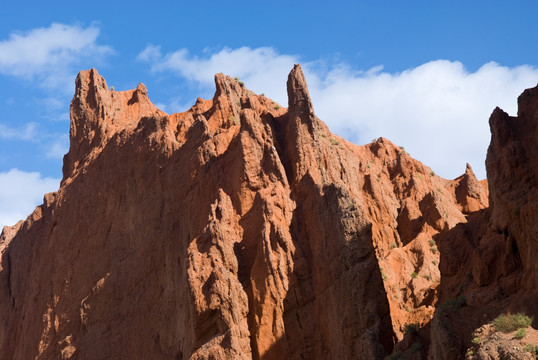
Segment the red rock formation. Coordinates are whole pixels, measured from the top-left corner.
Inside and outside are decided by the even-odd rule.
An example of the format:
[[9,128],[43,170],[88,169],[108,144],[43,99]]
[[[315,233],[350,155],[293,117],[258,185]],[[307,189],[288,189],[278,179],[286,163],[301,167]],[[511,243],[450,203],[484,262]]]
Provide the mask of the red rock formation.
[[[59,192],[45,196],[45,201],[25,222],[4,230],[0,243],[0,315],[0,351],[7,358],[49,358],[254,359],[381,359],[396,347],[406,351],[413,336],[404,332],[410,323],[427,329],[438,303],[439,292],[448,299],[461,284],[461,275],[471,272],[480,285],[493,283],[504,273],[524,274],[514,287],[531,289],[536,273],[531,257],[533,233],[525,223],[532,215],[533,203],[518,199],[520,222],[503,222],[508,212],[493,209],[491,227],[500,238],[493,253],[478,251],[491,245],[473,242],[486,231],[489,216],[487,184],[478,181],[468,165],[465,174],[454,180],[444,180],[384,137],[360,147],[332,134],[315,113],[300,66],[295,66],[288,78],[289,109],[282,108],[264,96],[255,95],[239,82],[221,74],[215,75],[216,91],[212,100],[200,99],[185,113],[167,115],[151,104],[144,86],[125,92],[111,91],[95,70],[80,72],[71,108],[70,149],[64,160],[64,176]],[[514,146],[504,151],[497,145],[520,136],[500,126],[488,156],[488,170],[495,162],[510,163],[523,152]],[[500,186],[510,172],[489,180],[491,202],[497,207],[512,201],[514,188]],[[432,323],[433,354],[443,354],[450,333],[433,324],[443,317],[437,314]],[[528,174],[528,189],[534,189],[530,169],[519,157],[519,172]],[[512,258],[491,275],[483,269]],[[423,347],[414,356],[426,356],[428,340],[422,339]],[[515,241],[521,260],[511,252]]]
[[[511,117],[499,108],[495,109],[490,118],[492,138],[488,151],[486,166],[488,175],[490,207],[470,215],[467,223],[458,224],[454,229],[441,237],[441,272],[442,276],[440,301],[453,305],[456,298],[463,299],[459,305],[439,308],[432,322],[432,344],[429,355],[435,359],[459,359],[465,348],[469,348],[473,332],[505,311],[523,312],[538,319],[538,264],[535,257],[538,252],[538,229],[536,225],[536,216],[538,209],[538,189],[536,180],[538,173],[538,147],[535,140],[538,134],[538,88],[526,89],[518,99],[518,117]],[[499,358],[496,350],[487,356],[492,359]],[[501,358],[518,358],[507,356]]]

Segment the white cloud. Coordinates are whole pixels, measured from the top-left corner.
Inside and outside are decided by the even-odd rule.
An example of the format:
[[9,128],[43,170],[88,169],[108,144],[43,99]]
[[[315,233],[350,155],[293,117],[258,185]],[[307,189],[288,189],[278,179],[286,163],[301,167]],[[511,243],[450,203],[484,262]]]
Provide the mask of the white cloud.
[[37,127],[36,123],[30,122],[19,128],[12,128],[1,123],[0,124],[0,139],[15,140],[20,140],[31,141],[36,139],[37,133],[36,129]]
[[278,102],[286,103],[287,99],[285,87],[287,76],[294,64],[298,62],[298,57],[290,55],[280,55],[273,48],[265,47],[254,49],[243,47],[236,49],[225,48],[206,57],[191,56],[187,49],[181,49],[172,53],[162,55],[159,46],[149,45],[138,55],[137,60],[150,62],[152,71],[157,72],[170,71],[182,77],[205,86],[212,86],[214,82],[214,75],[221,72],[231,76],[241,78],[252,91],[264,93]]
[[69,139],[67,135],[63,135],[56,138],[53,142],[48,145],[48,148],[45,153],[45,157],[51,159],[62,159],[64,155],[68,152],[69,148]]
[[59,186],[60,179],[48,178],[44,178],[37,172],[26,172],[16,169],[12,169],[7,172],[0,172],[0,184],[3,184],[0,188],[0,230],[5,225],[13,225],[18,221],[25,218],[34,210],[37,205],[42,204],[44,194],[49,192],[56,191]]
[[159,109],[163,111],[166,111],[167,107],[165,104],[161,103],[155,103],[154,105]]
[[[317,115],[328,124],[332,131],[360,144],[369,142],[373,138],[383,136],[402,146],[414,157],[420,160],[446,178],[455,178],[465,170],[465,163],[470,162],[478,177],[485,178],[485,157],[490,138],[488,119],[496,105],[513,115],[517,110],[517,97],[526,88],[534,86],[538,83],[538,68],[526,65],[510,68],[491,62],[471,73],[458,61],[436,60],[399,73],[386,73],[381,66],[365,70],[355,70],[348,64],[338,64],[328,65],[320,61],[302,63]],[[220,72],[233,76],[239,76],[252,91],[264,93],[283,105],[287,104],[286,87],[287,75],[299,58],[295,56],[278,54],[276,50],[266,47],[254,49],[244,47],[237,49],[226,48],[203,57],[193,56],[185,49],[162,55],[160,47],[149,45],[140,54],[138,59],[149,62],[153,72],[171,72],[206,87],[212,86],[214,74]]]
[[485,177],[485,158],[490,139],[488,118],[497,105],[514,116],[517,111],[517,98],[524,89],[535,85],[538,81],[538,69],[528,66],[509,68],[493,63],[486,64],[474,72],[468,72],[461,63],[438,60],[395,74],[376,72],[359,76],[346,72],[334,74],[330,71],[324,78],[325,82],[320,86],[313,87],[311,91],[317,115],[327,121],[332,130],[360,143],[365,143],[376,137],[383,136],[403,146],[415,157],[434,169],[439,174],[448,178],[453,178],[464,172],[466,162],[470,162],[480,179]]
[[72,94],[65,94],[65,96],[57,97],[45,97],[43,98],[35,97],[31,100],[38,106],[40,110],[40,114],[41,118],[49,121],[56,122],[69,122],[70,116],[69,111],[70,107],[70,103]]
[[73,68],[78,64],[87,59],[98,62],[113,51],[110,47],[97,44],[97,38],[99,34],[99,28],[92,26],[85,28],[79,26],[54,23],[49,28],[38,28],[23,32],[12,33],[7,40],[0,41],[0,73],[30,80],[37,80],[44,88],[61,88],[67,91],[72,91],[74,75],[78,69]]
[[47,109],[52,110],[59,110],[64,109],[66,105],[65,102],[58,98],[54,97],[47,97],[37,102],[41,102]]
[[69,139],[67,135],[62,135],[55,140],[50,144],[48,149],[45,153],[45,157],[49,159],[62,159],[69,149]]
[[62,113],[61,113],[53,120],[58,121],[65,122],[69,122],[70,118],[70,116],[69,112],[64,112]]
[[161,56],[160,46],[155,46],[151,44],[148,44],[144,50],[138,54],[137,59],[137,60],[142,61],[150,62],[151,61],[155,61],[160,59],[162,55]]

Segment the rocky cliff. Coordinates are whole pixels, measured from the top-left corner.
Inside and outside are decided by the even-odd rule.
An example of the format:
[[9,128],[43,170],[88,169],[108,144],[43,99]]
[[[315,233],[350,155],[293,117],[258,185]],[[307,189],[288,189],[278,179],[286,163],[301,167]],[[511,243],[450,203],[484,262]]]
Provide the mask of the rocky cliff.
[[[151,104],[144,84],[131,91],[112,91],[95,69],[79,73],[71,106],[70,150],[64,159],[63,178],[59,191],[45,195],[44,202],[25,221],[4,230],[0,238],[0,353],[7,359],[381,359],[388,355],[438,359],[461,358],[472,331],[507,306],[536,313],[537,265],[533,258],[536,253],[536,160],[537,90],[527,90],[520,98],[520,113],[515,119],[496,109],[491,118],[492,142],[488,154],[488,181],[478,181],[469,165],[456,180],[444,180],[384,137],[364,146],[356,146],[331,133],[315,113],[300,66],[296,65],[288,77],[288,109],[246,89],[243,83],[218,73],[215,77],[216,92],[212,100],[199,99],[189,111],[168,115]],[[446,310],[445,302],[462,294],[468,299],[453,310]]]
[[[525,313],[538,319],[538,263],[535,258],[538,253],[538,176],[538,146],[536,142],[538,135],[538,86],[524,91],[518,98],[518,117],[512,117],[497,107],[490,116],[491,140],[486,161],[489,189],[489,208],[476,212],[469,216],[467,222],[459,224],[451,230],[440,235],[441,271],[440,301],[450,305],[439,308],[433,320],[431,353],[434,359],[456,359],[455,354],[460,354],[470,347],[474,330],[489,322],[500,314],[508,311]],[[493,359],[526,359],[528,355],[521,346],[507,351],[510,355],[483,357]],[[454,300],[461,299],[455,307]]]

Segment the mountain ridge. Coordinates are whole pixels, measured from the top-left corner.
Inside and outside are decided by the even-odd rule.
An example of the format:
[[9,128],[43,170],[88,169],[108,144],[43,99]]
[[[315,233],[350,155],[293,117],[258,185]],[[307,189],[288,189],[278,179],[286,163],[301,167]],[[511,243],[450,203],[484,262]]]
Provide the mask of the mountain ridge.
[[[511,170],[514,164],[527,187],[534,193],[533,145],[528,135],[536,132],[536,90],[526,90],[520,98],[521,113],[515,119],[495,109],[489,122],[493,133],[487,161],[488,182],[477,180],[469,164],[463,175],[453,180],[443,179],[384,137],[359,147],[333,134],[315,114],[301,67],[296,64],[288,78],[288,109],[251,92],[240,82],[222,74],[215,75],[216,94],[209,100],[198,99],[191,110],[167,115],[152,104],[143,85],[125,92],[111,90],[95,69],[79,72],[71,108],[70,150],[64,158],[63,177],[59,192],[45,195],[44,202],[26,221],[4,229],[0,239],[0,308],[5,317],[0,329],[0,350],[10,358],[164,358],[187,359],[357,358],[380,359],[396,350],[410,353],[411,340],[422,345],[415,358],[449,359],[464,352],[471,330],[445,328],[443,318],[454,319],[475,305],[481,310],[502,293],[504,303],[537,314],[529,303],[537,272],[532,266],[535,230],[514,216],[513,194]],[[465,305],[449,314],[439,305],[463,292],[457,291],[464,283]],[[533,203],[519,199],[518,217],[532,218]],[[478,305],[474,298],[487,294],[492,300]],[[469,327],[480,325],[476,317],[467,314]],[[507,263],[491,274],[491,265]],[[408,333],[409,325],[417,326],[418,334]],[[521,296],[521,289],[529,290],[531,295]]]

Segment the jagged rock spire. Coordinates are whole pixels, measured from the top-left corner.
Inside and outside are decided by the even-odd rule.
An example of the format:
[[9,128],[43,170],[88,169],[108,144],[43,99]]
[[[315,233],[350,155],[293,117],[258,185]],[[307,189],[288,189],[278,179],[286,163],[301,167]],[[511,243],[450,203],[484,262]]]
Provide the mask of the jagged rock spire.
[[287,82],[288,104],[289,109],[294,111],[298,114],[312,116],[314,116],[313,106],[310,97],[307,85],[300,65],[296,64],[289,74]]

